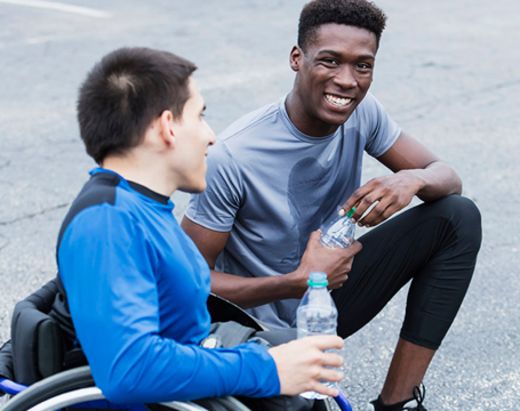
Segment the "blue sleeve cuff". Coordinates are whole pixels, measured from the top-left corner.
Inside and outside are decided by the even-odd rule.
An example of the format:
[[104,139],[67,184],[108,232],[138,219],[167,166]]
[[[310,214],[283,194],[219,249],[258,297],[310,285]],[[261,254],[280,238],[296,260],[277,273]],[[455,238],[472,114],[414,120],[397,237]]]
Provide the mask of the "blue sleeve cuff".
[[243,354],[243,365],[237,380],[236,392],[233,394],[253,397],[271,397],[280,395],[280,383],[275,361],[266,348],[259,344],[255,343],[246,343],[234,348],[233,351],[238,350]]

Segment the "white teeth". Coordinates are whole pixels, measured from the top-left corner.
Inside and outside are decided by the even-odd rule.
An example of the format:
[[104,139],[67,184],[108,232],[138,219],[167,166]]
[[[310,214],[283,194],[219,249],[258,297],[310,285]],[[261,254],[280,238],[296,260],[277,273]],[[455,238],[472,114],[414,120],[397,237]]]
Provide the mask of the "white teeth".
[[329,94],[325,94],[327,101],[337,106],[346,106],[346,105],[351,103],[352,101],[352,99],[348,98],[344,98],[336,96]]

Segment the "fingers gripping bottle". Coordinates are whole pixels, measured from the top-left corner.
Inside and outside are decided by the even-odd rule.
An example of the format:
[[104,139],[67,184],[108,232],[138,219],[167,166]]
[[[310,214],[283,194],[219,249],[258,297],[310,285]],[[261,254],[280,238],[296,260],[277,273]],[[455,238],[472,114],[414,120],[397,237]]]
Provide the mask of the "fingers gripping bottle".
[[356,210],[353,206],[345,215],[339,216],[322,226],[321,231],[321,236],[320,240],[323,245],[332,248],[346,248],[353,244],[355,232],[355,223],[352,217]]
[[[297,334],[298,338],[316,335],[337,335],[337,309],[327,289],[328,283],[326,274],[322,272],[311,272],[309,278],[308,283],[309,287],[303,297],[297,309]],[[314,392],[306,392],[301,394],[304,397],[310,399],[322,399],[327,396]]]

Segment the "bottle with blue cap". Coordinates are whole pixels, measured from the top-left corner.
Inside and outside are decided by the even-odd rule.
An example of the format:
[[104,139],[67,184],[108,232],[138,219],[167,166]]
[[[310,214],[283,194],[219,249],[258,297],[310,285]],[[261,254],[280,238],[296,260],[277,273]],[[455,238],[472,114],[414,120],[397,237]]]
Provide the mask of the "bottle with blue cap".
[[[311,272],[307,284],[309,286],[300,303],[297,310],[297,334],[298,338],[316,335],[337,335],[337,309],[334,302],[327,289],[328,284],[327,275],[322,272]],[[322,399],[327,396],[313,392],[306,392],[300,395],[306,398],[313,399]]]

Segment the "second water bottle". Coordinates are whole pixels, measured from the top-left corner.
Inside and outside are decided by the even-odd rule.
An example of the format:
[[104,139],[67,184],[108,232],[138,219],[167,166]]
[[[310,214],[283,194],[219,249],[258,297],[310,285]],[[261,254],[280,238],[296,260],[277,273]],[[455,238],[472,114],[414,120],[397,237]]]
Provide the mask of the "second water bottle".
[[[297,309],[297,334],[299,338],[316,335],[337,335],[337,309],[327,289],[328,283],[326,274],[322,272],[311,272],[309,277],[308,284],[309,287],[303,297]],[[321,394],[313,392],[306,392],[300,395],[306,398],[313,399],[322,399],[327,397]]]

